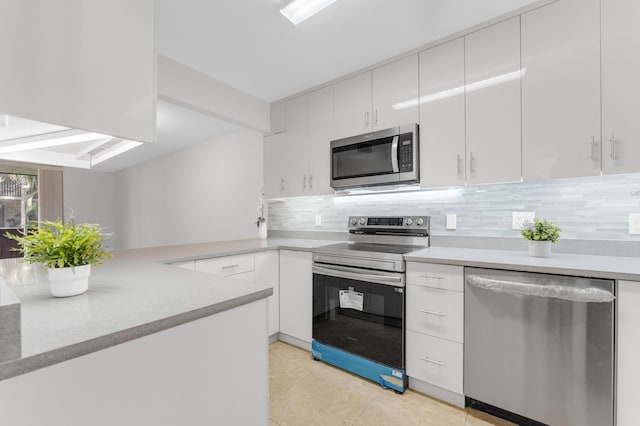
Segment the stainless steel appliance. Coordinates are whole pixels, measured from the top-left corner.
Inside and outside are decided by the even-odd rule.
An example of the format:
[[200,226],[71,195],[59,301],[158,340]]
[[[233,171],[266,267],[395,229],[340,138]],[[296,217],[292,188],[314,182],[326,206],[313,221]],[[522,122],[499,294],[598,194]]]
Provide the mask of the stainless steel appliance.
[[405,303],[405,269],[404,254],[429,246],[429,217],[423,216],[405,217],[349,217],[350,242],[321,247],[313,250],[313,332],[312,349],[313,357],[367,378],[402,393],[406,387],[404,307]]
[[518,424],[534,424],[596,426],[614,425],[614,282],[610,280],[471,268],[465,268],[465,320],[464,391],[468,405],[514,421]]
[[347,138],[331,141],[331,188],[340,189],[377,185],[402,184],[415,183],[419,181],[419,133],[417,124],[410,124]]

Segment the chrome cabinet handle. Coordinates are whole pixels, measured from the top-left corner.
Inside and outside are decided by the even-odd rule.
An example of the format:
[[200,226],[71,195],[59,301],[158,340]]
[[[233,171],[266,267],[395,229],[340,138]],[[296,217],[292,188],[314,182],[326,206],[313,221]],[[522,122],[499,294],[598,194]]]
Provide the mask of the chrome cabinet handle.
[[377,127],[378,121],[378,111],[376,108],[374,111],[374,125],[376,125]]
[[474,165],[475,163],[475,159],[472,151],[471,153],[470,151],[469,166],[470,173],[475,173],[475,169]]
[[609,142],[610,140],[610,158],[613,160],[615,160],[615,145],[616,141],[615,140],[614,135],[612,132]]
[[430,275],[421,275],[419,276],[423,278],[430,279],[443,280],[444,278],[445,277],[441,277]]
[[591,147],[591,161],[596,162],[597,160],[597,150],[596,152],[597,143],[595,140],[595,136],[592,136]]
[[283,178],[281,178],[281,183],[280,187],[281,191],[284,191],[285,189],[285,179]]
[[303,175],[303,190],[306,190],[307,188],[307,175],[305,175],[307,174]]
[[421,309],[419,312],[426,314],[442,317],[446,316],[445,314],[440,312],[428,310],[426,309]]
[[310,191],[313,187],[313,176],[311,175],[309,175],[309,189]]
[[367,127],[369,126],[369,111],[366,111],[365,113],[365,117],[364,126]]
[[233,265],[228,265],[222,266],[221,270],[222,269],[223,270],[227,269],[231,269],[235,268],[239,266],[239,264],[231,264]]
[[458,153],[457,156],[457,172],[459,176],[462,172],[461,167],[461,160],[462,160],[460,155]]
[[444,366],[445,364],[441,361],[433,360],[425,356],[426,357],[421,357],[420,359],[427,362],[435,364],[440,366]]

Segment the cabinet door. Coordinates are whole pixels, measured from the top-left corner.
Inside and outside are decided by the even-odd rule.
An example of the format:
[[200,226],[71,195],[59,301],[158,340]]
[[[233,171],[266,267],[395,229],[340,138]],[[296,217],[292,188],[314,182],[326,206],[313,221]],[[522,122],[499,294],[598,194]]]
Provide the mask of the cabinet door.
[[335,95],[335,108],[334,112],[335,126],[335,138],[337,139],[361,134],[369,132],[372,128],[371,99],[371,72],[369,71],[341,81],[334,85]]
[[288,193],[287,196],[292,196],[305,195],[308,191],[308,167],[309,163],[308,150],[309,127],[308,104],[308,96],[305,95],[297,97],[286,102],[286,115],[287,129],[284,134],[285,148],[284,157],[285,165],[284,174]]
[[637,403],[640,392],[640,370],[637,365],[640,358],[640,342],[636,336],[640,327],[640,289],[640,282],[618,281],[618,293],[617,356],[617,425],[624,426],[637,424]]
[[280,250],[280,332],[310,344],[312,337],[312,257],[310,252]]
[[334,120],[334,87],[330,86],[309,94],[309,170],[308,193],[315,195],[333,194],[334,192],[330,185],[330,142],[333,138]]
[[373,118],[372,123],[374,131],[410,123],[415,123],[419,122],[418,97],[419,92],[418,83],[419,79],[418,70],[418,53],[408,57],[380,67],[373,70],[372,79]]
[[525,72],[522,82],[522,156],[524,180],[595,175],[601,172],[600,139],[600,26],[599,0],[562,0],[521,15],[522,65]]
[[459,38],[420,53],[420,169],[421,187],[429,187],[463,186],[465,182],[465,111],[464,86],[464,38]]
[[465,71],[467,175],[467,183],[472,184],[512,181],[519,181],[521,177],[521,133],[520,94],[521,90],[520,53],[520,18],[517,17],[470,34],[465,37]]
[[264,137],[264,191],[266,199],[284,197],[288,195],[288,183],[285,178],[285,171],[288,165],[289,158],[286,153],[286,133],[279,133],[273,135]]
[[54,2],[43,0],[1,0],[0,5],[0,39],[3,43],[0,71],[0,112],[30,119],[146,142],[153,142],[155,138],[156,67],[155,36],[155,0],[132,1],[124,0],[89,2],[78,1]]
[[279,316],[280,312],[279,303],[279,255],[277,250],[271,250],[273,251],[255,252],[255,282],[267,284],[273,286],[273,295],[267,299],[268,305],[268,334],[271,336],[279,332]]
[[602,2],[602,128],[603,143],[602,148],[603,173],[607,174],[636,172],[640,171],[640,122],[637,118],[637,104],[640,97],[640,41],[640,2],[624,0],[607,0]]

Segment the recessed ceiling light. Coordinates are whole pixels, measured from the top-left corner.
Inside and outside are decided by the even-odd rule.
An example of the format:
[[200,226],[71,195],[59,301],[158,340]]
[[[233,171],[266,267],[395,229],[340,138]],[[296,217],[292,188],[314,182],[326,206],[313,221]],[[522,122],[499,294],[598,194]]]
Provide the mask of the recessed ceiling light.
[[297,25],[335,2],[337,0],[294,0],[279,11],[295,25]]

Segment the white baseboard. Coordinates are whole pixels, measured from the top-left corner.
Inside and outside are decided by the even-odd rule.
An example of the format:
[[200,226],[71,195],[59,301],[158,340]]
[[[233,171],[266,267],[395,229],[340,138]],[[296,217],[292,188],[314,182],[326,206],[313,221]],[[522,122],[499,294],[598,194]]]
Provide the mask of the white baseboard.
[[465,408],[465,399],[464,395],[459,394],[419,380],[411,377],[409,379],[409,388],[424,394],[462,408]]
[[308,351],[311,351],[311,343],[283,333],[278,333],[278,340],[279,340],[292,345]]

